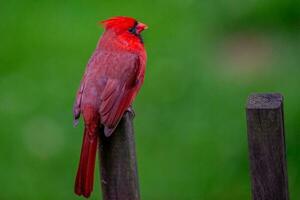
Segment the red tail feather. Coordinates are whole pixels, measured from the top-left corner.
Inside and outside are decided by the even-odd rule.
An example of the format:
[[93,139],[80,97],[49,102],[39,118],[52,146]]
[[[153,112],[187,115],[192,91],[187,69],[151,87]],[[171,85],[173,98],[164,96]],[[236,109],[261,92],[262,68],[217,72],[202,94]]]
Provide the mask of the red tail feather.
[[82,146],[81,153],[80,161],[77,173],[75,184],[75,193],[80,196],[81,195],[88,198],[90,195],[93,189],[95,161],[96,159],[96,153],[97,149],[98,137],[96,133],[92,133],[88,128],[85,128],[84,133],[83,142]]

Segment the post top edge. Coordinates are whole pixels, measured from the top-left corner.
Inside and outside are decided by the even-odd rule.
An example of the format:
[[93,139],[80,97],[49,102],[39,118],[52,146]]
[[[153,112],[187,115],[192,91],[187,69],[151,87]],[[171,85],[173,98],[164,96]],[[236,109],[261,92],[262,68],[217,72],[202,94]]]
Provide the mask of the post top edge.
[[246,108],[249,109],[274,109],[279,108],[282,104],[283,100],[283,96],[279,93],[253,93],[248,96],[247,104]]

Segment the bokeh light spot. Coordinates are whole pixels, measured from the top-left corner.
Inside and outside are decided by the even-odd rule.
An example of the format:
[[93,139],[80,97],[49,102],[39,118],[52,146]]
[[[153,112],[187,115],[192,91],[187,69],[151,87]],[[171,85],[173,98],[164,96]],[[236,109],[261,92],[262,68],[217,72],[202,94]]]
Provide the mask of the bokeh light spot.
[[44,117],[37,117],[28,121],[23,128],[23,136],[25,145],[28,150],[32,155],[40,158],[41,159],[46,159],[56,155],[63,150],[64,142],[64,137],[62,128],[56,122],[51,119]]

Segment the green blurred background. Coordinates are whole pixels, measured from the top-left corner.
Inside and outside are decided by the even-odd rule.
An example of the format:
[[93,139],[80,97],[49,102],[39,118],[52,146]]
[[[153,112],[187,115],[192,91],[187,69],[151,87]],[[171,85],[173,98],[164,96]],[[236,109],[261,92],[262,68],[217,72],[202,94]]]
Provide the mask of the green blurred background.
[[[200,1],[194,0],[136,1],[76,1],[72,0],[34,1],[1,1],[0,12],[1,21],[0,26],[0,89],[0,160],[0,200],[26,199],[35,200],[51,200],[81,199],[74,195],[73,186],[80,152],[82,136],[82,123],[76,130],[72,125],[72,106],[76,92],[86,64],[103,30],[97,25],[98,21],[117,15],[126,15],[136,17],[151,28],[143,33],[148,55],[148,62],[145,83],[134,105],[136,113],[135,124],[139,173],[142,200],[175,200],[210,199],[232,200],[250,199],[250,184],[245,117],[245,101],[250,92],[281,92],[285,97],[285,113],[289,185],[291,199],[300,199],[300,156],[299,152],[300,138],[300,88],[300,0],[248,0],[242,1],[232,0]],[[100,199],[99,178],[96,178],[95,188],[91,199]],[[98,169],[95,176],[99,177]]]

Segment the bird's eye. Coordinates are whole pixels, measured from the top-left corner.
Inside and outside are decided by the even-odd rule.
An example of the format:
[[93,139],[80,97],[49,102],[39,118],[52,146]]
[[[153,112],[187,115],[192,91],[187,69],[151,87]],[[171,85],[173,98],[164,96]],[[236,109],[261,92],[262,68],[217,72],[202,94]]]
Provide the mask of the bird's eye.
[[129,28],[128,31],[133,34],[136,35],[137,35],[136,28],[136,27],[138,24],[138,23],[136,20],[133,26],[134,27]]
[[131,28],[128,30],[128,31],[133,34],[136,34],[136,27],[135,26]]

